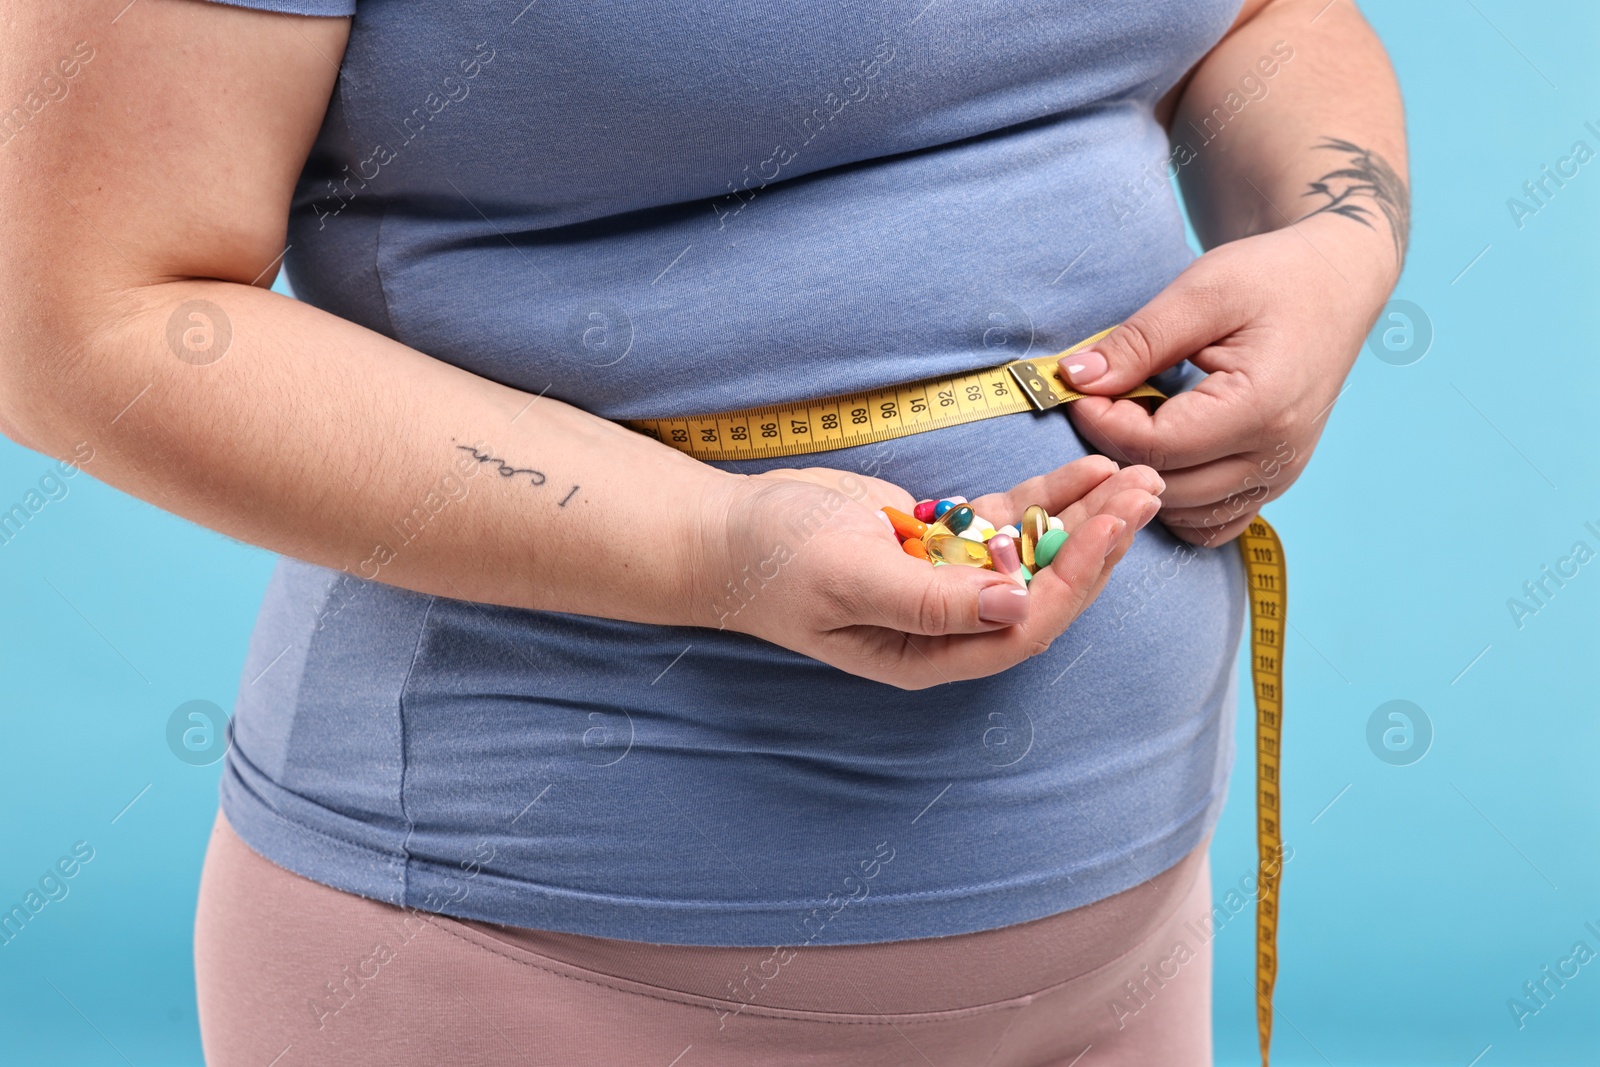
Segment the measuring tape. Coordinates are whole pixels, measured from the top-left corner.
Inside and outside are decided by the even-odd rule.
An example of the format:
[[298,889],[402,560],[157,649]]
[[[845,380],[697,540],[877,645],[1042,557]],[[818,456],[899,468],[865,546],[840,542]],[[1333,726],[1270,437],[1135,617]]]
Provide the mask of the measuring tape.
[[[784,457],[867,444],[1024,411],[1045,411],[1087,396],[1069,388],[1061,379],[1057,363],[1062,357],[1086,348],[1111,333],[1110,328],[1052,356],[944,378],[935,378],[823,399],[739,410],[715,415],[629,421],[624,424],[703,462]],[[1257,516],[1239,538],[1250,599],[1250,660],[1256,711],[1258,883],[1256,947],[1256,978],[1258,1030],[1263,1067],[1268,1065],[1273,1016],[1272,1001],[1277,971],[1277,925],[1282,856],[1279,785],[1283,655],[1286,621],[1286,565],[1280,540],[1269,524]],[[1159,390],[1144,384],[1121,397],[1165,399]]]

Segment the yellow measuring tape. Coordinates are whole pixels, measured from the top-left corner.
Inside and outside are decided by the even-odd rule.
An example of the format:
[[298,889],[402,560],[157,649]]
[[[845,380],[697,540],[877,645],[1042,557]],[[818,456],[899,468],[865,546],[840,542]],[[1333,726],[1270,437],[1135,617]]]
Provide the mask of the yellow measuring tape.
[[[1109,328],[1057,354],[947,378],[931,379],[823,399],[702,416],[628,421],[627,426],[700,460],[717,461],[783,457],[867,444],[1023,411],[1045,411],[1084,397],[1061,381],[1057,361],[1105,337]],[[1280,540],[1269,524],[1257,517],[1239,538],[1250,598],[1250,659],[1256,711],[1258,882],[1256,949],[1257,1016],[1262,1065],[1268,1065],[1273,1016],[1272,1001],[1277,969],[1276,941],[1282,856],[1279,783],[1282,694],[1282,659],[1286,621],[1286,565]],[[1158,389],[1144,384],[1122,397],[1164,399]]]

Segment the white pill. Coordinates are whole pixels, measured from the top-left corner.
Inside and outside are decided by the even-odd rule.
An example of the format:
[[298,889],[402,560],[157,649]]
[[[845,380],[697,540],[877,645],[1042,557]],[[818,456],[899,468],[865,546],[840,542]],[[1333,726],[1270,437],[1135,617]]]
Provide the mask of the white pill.
[[981,530],[974,524],[961,532],[958,536],[978,543],[983,543],[984,539]]
[[998,530],[998,534],[1003,534],[1012,538],[1016,539],[1020,537],[1020,533],[1016,526],[1008,525]]
[[1058,517],[1054,516],[1050,516],[1048,520],[1048,529],[1053,530],[1064,531],[1064,522]]

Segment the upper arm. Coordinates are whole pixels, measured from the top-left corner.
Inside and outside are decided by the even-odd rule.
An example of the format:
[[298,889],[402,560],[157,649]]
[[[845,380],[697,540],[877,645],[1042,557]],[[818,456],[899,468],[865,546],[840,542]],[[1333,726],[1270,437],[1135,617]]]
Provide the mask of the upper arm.
[[0,362],[11,365],[18,347],[41,341],[33,332],[49,323],[57,344],[71,341],[115,295],[148,284],[194,277],[270,285],[284,242],[292,190],[327,109],[348,34],[349,20],[272,14],[197,0],[76,0],[70,3],[0,0],[0,18],[9,28],[0,56],[0,138],[0,188],[6,192],[0,227]]
[[[1162,98],[1156,105],[1155,114],[1162,126],[1170,130],[1177,105],[1195,72],[1206,59],[1203,55]],[[1243,0],[1235,19],[1228,29],[1213,47],[1213,50],[1250,21],[1276,0]]]

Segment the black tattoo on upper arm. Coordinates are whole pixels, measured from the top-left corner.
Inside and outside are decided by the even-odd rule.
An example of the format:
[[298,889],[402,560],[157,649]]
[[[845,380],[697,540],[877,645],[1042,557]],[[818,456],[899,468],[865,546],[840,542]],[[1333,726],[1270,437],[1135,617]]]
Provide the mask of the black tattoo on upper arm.
[[1403,263],[1408,242],[1410,209],[1409,191],[1405,182],[1383,157],[1350,142],[1329,137],[1315,148],[1343,153],[1348,157],[1346,165],[1330,171],[1311,183],[1305,196],[1323,196],[1327,201],[1303,217],[1308,218],[1321,213],[1336,213],[1373,229],[1373,203],[1389,223],[1398,261]]

